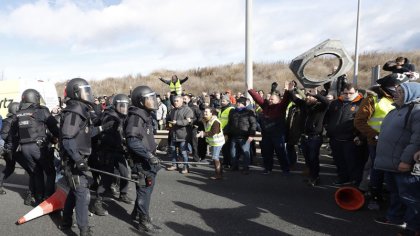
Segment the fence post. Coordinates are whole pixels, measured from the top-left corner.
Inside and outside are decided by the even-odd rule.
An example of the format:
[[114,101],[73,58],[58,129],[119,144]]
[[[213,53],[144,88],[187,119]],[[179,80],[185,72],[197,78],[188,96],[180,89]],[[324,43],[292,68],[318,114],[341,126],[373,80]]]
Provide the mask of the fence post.
[[371,86],[375,85],[377,80],[380,78],[380,65],[377,65],[373,67],[372,66],[371,82]]

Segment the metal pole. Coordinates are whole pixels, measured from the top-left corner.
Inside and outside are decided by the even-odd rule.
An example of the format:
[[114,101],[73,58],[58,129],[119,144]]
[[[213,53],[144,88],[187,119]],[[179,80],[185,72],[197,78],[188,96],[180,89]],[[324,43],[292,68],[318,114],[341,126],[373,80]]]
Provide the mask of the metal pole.
[[101,173],[107,175],[117,178],[126,180],[130,182],[139,183],[139,181],[134,180],[130,178],[128,178],[118,175],[104,171],[93,168],[90,168],[89,166],[89,170],[95,172]]
[[360,14],[361,0],[358,0],[357,18],[356,33],[355,51],[355,56],[354,73],[353,83],[356,87],[357,86],[358,80],[358,70],[359,54],[358,56],[359,44],[358,40],[359,38],[359,34],[360,18]]
[[159,163],[166,164],[183,164],[198,165],[210,165],[210,163],[208,162],[178,162],[166,161],[162,161]]
[[[245,62],[246,84],[247,90],[251,89],[253,86],[253,71],[252,50],[252,0],[246,0],[246,29],[245,33],[246,39],[245,58],[246,56]],[[247,92],[247,97],[250,98],[250,96]]]

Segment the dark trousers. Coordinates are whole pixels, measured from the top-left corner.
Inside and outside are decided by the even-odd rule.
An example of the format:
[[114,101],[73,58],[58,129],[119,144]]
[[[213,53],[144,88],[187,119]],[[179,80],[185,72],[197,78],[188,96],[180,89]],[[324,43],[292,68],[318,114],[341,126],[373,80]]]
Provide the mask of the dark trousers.
[[310,176],[313,180],[319,177],[320,166],[319,163],[319,158],[320,148],[322,144],[323,140],[321,135],[316,135],[314,136],[302,136],[301,141],[303,155],[305,159],[305,163],[308,168],[309,168]]
[[374,164],[376,157],[376,145],[369,145],[368,150],[369,148],[369,156],[371,160],[370,180],[369,186],[371,190],[373,195],[381,195],[383,186],[384,178],[384,171],[376,169],[374,169]]
[[262,146],[261,153],[263,157],[265,170],[272,171],[273,165],[273,158],[274,152],[275,152],[279,161],[282,170],[286,172],[289,171],[289,161],[287,157],[285,143],[285,137],[281,135],[273,135],[263,134],[262,137],[262,142],[261,140]]
[[[34,167],[33,171],[33,175],[35,186],[35,199],[39,201],[48,196],[52,195],[55,191],[55,179],[56,173],[53,161],[53,157],[50,157],[48,152],[47,147],[41,147],[34,143],[30,143],[21,145],[22,153],[24,157],[28,167]],[[44,184],[44,171],[47,178]]]
[[191,143],[193,159],[196,161],[198,161],[201,159],[205,159],[206,155],[207,148],[207,144],[204,138],[197,138],[198,129],[197,128],[193,128],[190,142]]
[[[151,199],[151,197],[155,184],[157,169],[153,168],[152,167],[152,171],[148,171],[147,174],[148,174],[148,178],[150,178],[152,182],[150,186],[145,186],[145,181],[140,179],[139,184],[136,184],[136,197],[134,211],[135,212],[139,213],[140,215],[149,216],[149,210]],[[140,166],[136,168],[143,169]],[[135,171],[136,167],[134,170]]]
[[410,174],[410,172],[405,173],[389,172],[385,172],[385,181],[390,194],[389,193],[390,203],[387,212],[387,219],[393,222],[398,223],[407,222],[407,228],[415,231],[420,230],[420,176],[415,176]]
[[337,172],[339,181],[342,182],[354,181],[358,185],[362,179],[363,163],[362,153],[360,153],[358,147],[353,140],[346,141],[342,141],[331,138],[330,141],[330,145],[335,163],[337,167]]
[[225,143],[222,147],[223,163],[224,166],[227,167],[231,165],[231,158],[230,147],[231,143],[230,139],[232,139],[228,137],[226,141],[225,139]]
[[[117,152],[108,150],[100,154],[100,159],[98,167],[102,170],[110,173],[114,174],[114,170],[118,170],[116,174],[118,174],[124,177],[129,178],[129,174],[128,165],[124,155],[122,152]],[[104,174],[100,174],[101,178],[99,186],[97,190],[97,195],[99,196],[106,190],[110,190],[111,186],[114,182],[115,178],[111,176]],[[128,181],[123,179],[119,179],[120,189],[120,194],[127,194],[128,190]]]
[[291,143],[286,143],[286,150],[287,156],[290,166],[292,166],[296,164],[297,162],[297,154],[295,146],[295,144]]
[[75,188],[77,189],[71,189],[68,194],[64,207],[63,213],[63,217],[64,223],[72,223],[73,210],[75,207],[76,218],[79,229],[82,229],[88,227],[88,208],[90,200],[90,192],[88,188],[88,181],[86,175],[79,175],[80,185]]

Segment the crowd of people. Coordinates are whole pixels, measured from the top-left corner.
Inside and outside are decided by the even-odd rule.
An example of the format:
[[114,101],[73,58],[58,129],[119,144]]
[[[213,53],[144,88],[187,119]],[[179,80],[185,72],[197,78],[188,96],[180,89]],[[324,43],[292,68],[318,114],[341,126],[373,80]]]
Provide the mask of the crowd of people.
[[[260,145],[263,170],[261,174],[272,175],[275,154],[278,159],[282,175],[288,176],[295,167],[299,151],[303,155],[308,177],[306,181],[309,186],[317,186],[323,181],[320,177],[320,147],[327,140],[337,171],[335,186],[356,186],[368,197],[367,209],[373,210],[387,207],[387,215],[374,220],[379,223],[402,227],[401,235],[420,235],[420,84],[412,81],[419,77],[414,65],[405,58],[400,57],[383,65],[383,69],[392,72],[376,81],[377,85],[361,90],[341,76],[337,87],[309,88],[300,89],[295,81],[286,81],[282,91],[274,81],[268,93],[251,89],[247,91],[252,99],[246,98],[246,94],[227,89],[223,92],[203,93],[196,96],[183,90],[182,85],[188,78],[180,79],[175,75],[169,80],[159,79],[169,86],[169,92],[161,97],[147,86],[139,86],[128,94],[119,94],[94,98],[89,85],[85,80],[78,78],[68,81],[66,88],[65,106],[57,107],[50,112],[40,104],[40,94],[35,90],[27,90],[23,93],[21,102],[11,104],[1,127],[1,137],[5,141],[1,152],[7,166],[0,174],[0,194],[4,194],[3,181],[13,173],[17,161],[29,175],[29,192],[23,203],[30,205],[38,204],[54,192],[54,185],[58,173],[62,171],[71,188],[64,208],[62,230],[69,229],[73,223],[72,213],[75,207],[77,223],[82,235],[92,235],[87,220],[87,210],[103,217],[108,214],[102,203],[103,196],[112,196],[125,203],[135,205],[131,217],[139,222],[139,230],[143,232],[159,232],[160,228],[151,223],[149,212],[150,198],[160,164],[155,152],[157,147],[152,135],[158,130],[169,130],[167,152],[171,163],[165,170],[188,174],[190,163],[204,161],[210,155],[216,172],[210,178],[216,181],[222,180],[224,171],[241,171],[243,175],[256,174],[249,166],[256,161],[256,143],[254,139],[257,131],[261,133]],[[142,179],[136,186],[136,200],[128,198],[128,181],[93,172],[94,183],[89,186],[86,173],[89,167],[112,173],[116,171],[123,177]],[[97,195],[89,207],[90,189]],[[60,153],[60,165],[54,153],[58,146]],[[389,193],[389,201],[385,201],[384,185]]]

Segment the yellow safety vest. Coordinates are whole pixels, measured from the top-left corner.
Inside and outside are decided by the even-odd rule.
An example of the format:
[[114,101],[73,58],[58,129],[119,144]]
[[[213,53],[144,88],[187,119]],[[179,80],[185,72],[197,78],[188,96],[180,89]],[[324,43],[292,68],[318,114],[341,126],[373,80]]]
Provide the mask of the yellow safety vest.
[[[225,141],[222,129],[220,129],[220,132],[211,137],[206,137],[206,142],[211,146],[222,146],[225,142]],[[209,132],[210,131],[213,124],[216,121],[220,123],[221,123],[214,115],[205,125],[205,132]]]
[[387,114],[396,107],[392,105],[393,101],[385,97],[379,100],[377,96],[373,97],[375,104],[375,111],[371,118],[369,119],[368,124],[370,126],[377,131],[380,132],[380,129],[382,122]]
[[234,107],[230,107],[226,108],[222,113],[221,110],[218,114],[218,118],[220,121],[221,125],[221,129],[225,129],[223,128],[227,125],[230,112],[233,108]]
[[179,79],[178,79],[176,83],[174,84],[172,81],[172,79],[169,86],[170,86],[170,90],[171,92],[175,92],[177,95],[181,95],[182,93],[182,86]]

